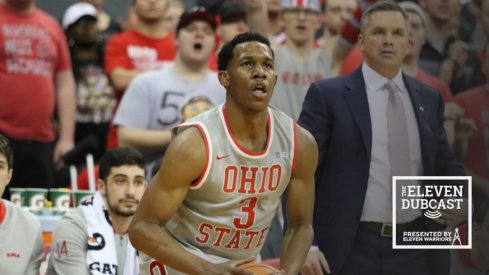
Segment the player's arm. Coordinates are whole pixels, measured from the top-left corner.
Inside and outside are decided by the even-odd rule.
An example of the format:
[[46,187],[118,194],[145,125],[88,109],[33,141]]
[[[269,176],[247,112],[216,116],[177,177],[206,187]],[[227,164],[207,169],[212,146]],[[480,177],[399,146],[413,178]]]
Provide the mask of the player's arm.
[[142,152],[151,152],[160,151],[164,149],[170,143],[171,137],[171,130],[159,130],[141,129],[130,127],[123,126],[119,126],[117,129],[119,146],[124,147],[128,147],[136,149]]
[[140,71],[130,68],[133,66],[132,62],[127,55],[127,45],[120,40],[122,39],[118,36],[114,36],[108,41],[106,49],[105,58],[105,68],[106,72],[110,79],[112,85],[116,90],[123,91],[128,87],[131,82],[140,72]]
[[40,220],[36,220],[35,224],[31,224],[32,228],[35,228],[35,237],[36,237],[31,256],[27,267],[25,271],[25,275],[35,275],[39,274],[40,266],[42,261],[44,257],[43,244],[41,225],[39,221]]
[[[86,262],[87,240],[88,236],[85,227],[80,219],[82,217],[71,214],[72,215],[63,217],[56,225],[56,227],[53,233],[53,239],[50,258],[48,264],[48,274],[70,274],[89,275],[89,270]],[[79,209],[75,209],[75,211],[82,211]]]
[[258,0],[241,0],[246,4],[247,8],[246,17],[247,15],[247,22],[250,31],[259,33],[266,37],[272,37],[273,35],[271,32],[269,25],[268,13],[266,3],[266,1]]
[[333,71],[338,69],[341,65],[348,54],[355,45],[357,41],[360,30],[361,18],[364,11],[370,6],[377,2],[379,0],[360,0],[359,4],[348,21],[343,27],[341,31],[340,35],[334,44],[333,48],[332,59],[332,66]]
[[128,69],[120,67],[118,67],[113,70],[109,74],[111,82],[115,90],[124,91],[135,77],[140,74],[140,71],[133,69]]
[[147,129],[154,119],[154,113],[153,109],[147,107],[154,105],[154,100],[156,100],[151,92],[151,88],[146,77],[142,75],[135,78],[131,83],[124,94],[114,118],[114,124],[117,125],[118,140],[119,146],[133,148],[143,153],[150,152],[163,152],[170,142],[171,138],[171,129]]
[[246,14],[247,18],[247,23],[249,27],[249,31],[258,33],[268,38],[270,42],[272,49],[276,49],[277,47],[274,38],[273,40],[274,33],[272,33],[269,22],[268,13],[268,9],[265,1],[259,0],[241,0],[246,4],[247,8]]
[[281,269],[285,270],[288,274],[298,274],[307,255],[313,239],[313,232],[312,223],[314,200],[314,174],[316,169],[318,158],[317,144],[311,134],[301,127],[297,126],[297,150],[294,170],[289,184],[286,191],[286,200],[287,228],[281,249]]
[[163,264],[187,274],[222,274],[226,271],[230,274],[251,274],[236,267],[237,265],[251,260],[232,261],[219,265],[212,264],[199,257],[192,254],[181,247],[167,232],[164,227],[166,223],[176,212],[182,203],[192,182],[198,178],[204,170],[206,161],[206,148],[202,136],[197,128],[192,127],[179,135],[168,147],[163,158],[159,171],[153,178],[140,203],[129,229],[129,238],[134,247]]

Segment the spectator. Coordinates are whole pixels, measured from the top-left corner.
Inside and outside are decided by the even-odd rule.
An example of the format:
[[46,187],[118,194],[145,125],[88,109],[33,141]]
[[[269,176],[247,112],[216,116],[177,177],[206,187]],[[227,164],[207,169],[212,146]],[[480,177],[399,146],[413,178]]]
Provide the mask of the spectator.
[[[88,153],[92,153],[96,162],[104,154],[108,128],[116,102],[114,91],[110,85],[108,78],[104,72],[103,45],[98,39],[97,20],[97,11],[91,4],[85,3],[77,3],[70,6],[66,11],[63,17],[63,23],[69,43],[71,58],[76,84],[77,106],[75,134],[75,141],[77,145],[83,141],[90,138],[95,138],[95,143]],[[84,154],[81,161],[85,162]]]
[[[0,233],[5,237],[0,240],[0,245],[2,252],[0,255],[0,269],[3,274],[12,274],[35,275],[39,274],[40,265],[44,256],[43,251],[42,233],[41,226],[39,219],[29,212],[21,208],[6,200],[0,199]],[[14,159],[12,149],[7,138],[0,133],[0,193],[2,195],[12,176],[13,172],[12,168]]]
[[420,56],[420,67],[429,73],[439,78],[449,85],[454,94],[482,84],[483,81],[479,63],[473,51],[468,49],[466,43],[461,40],[457,37],[460,12],[460,4],[458,0],[419,0],[419,4],[426,11],[426,27],[427,41],[422,49]]
[[270,27],[270,32],[273,37],[273,41],[277,44],[281,44],[286,40],[286,36],[284,32],[284,23],[282,15],[281,0],[265,0],[267,6],[268,20]]
[[260,251],[266,234],[284,193],[289,202],[287,210],[287,229],[283,243],[281,267],[287,274],[297,274],[312,241],[313,174],[316,166],[317,149],[312,136],[301,128],[296,128],[293,120],[269,105],[277,78],[274,72],[274,57],[268,40],[259,34],[244,33],[237,36],[222,48],[219,54],[219,82],[227,89],[226,103],[196,117],[188,123],[175,130],[176,138],[168,147],[159,170],[153,179],[130,228],[131,241],[140,251],[144,266],[143,274],[148,274],[155,260],[169,266],[170,274],[174,268],[182,273],[199,274],[253,274],[239,268],[239,264],[253,261]]
[[122,31],[126,31],[131,29],[135,27],[137,24],[137,16],[133,5],[132,5],[127,8],[127,9],[125,17],[121,20],[120,24]]
[[[473,177],[474,199],[477,204],[489,197],[489,81],[486,80],[486,84],[480,86],[461,93],[455,97],[455,101],[463,108],[466,117],[471,119],[475,122],[476,130],[468,140],[466,153],[462,161],[468,171]],[[483,70],[487,80],[489,77],[489,43],[485,46],[485,51],[483,66]]]
[[402,69],[404,73],[426,84],[431,86],[440,92],[445,103],[445,117],[450,118],[444,122],[444,126],[447,133],[447,138],[450,145],[453,148],[455,140],[455,122],[460,120],[463,115],[463,109],[454,103],[452,93],[448,85],[439,79],[427,73],[419,67],[419,56],[422,48],[426,41],[425,20],[425,16],[423,10],[416,3],[404,1],[399,3],[406,13],[408,19],[407,22],[410,28],[410,36],[412,43],[411,49],[403,61]]
[[97,27],[100,36],[102,40],[102,45],[105,45],[108,39],[115,34],[119,33],[122,29],[118,22],[114,21],[108,13],[103,10],[103,0],[79,0],[82,2],[86,2],[92,4],[97,10]]
[[476,53],[479,60],[482,66],[483,66],[484,60],[483,62],[484,56],[484,47],[489,41],[488,36],[489,38],[489,1],[482,1],[481,4],[479,23],[484,33],[485,40],[483,42],[482,46],[478,48],[476,48]]
[[402,68],[404,73],[416,78],[420,81],[429,85],[436,89],[441,93],[444,102],[448,102],[453,101],[453,95],[448,85],[436,77],[432,76],[419,67],[419,57],[422,48],[426,41],[426,24],[425,15],[422,9],[415,2],[404,1],[399,4],[405,11],[407,15],[410,32],[410,37],[412,41],[412,46],[410,51],[404,60]]
[[127,230],[136,209],[147,185],[145,178],[144,163],[142,155],[133,149],[125,148],[116,148],[104,154],[100,162],[100,176],[97,182],[98,191],[90,199],[86,200],[72,212],[64,216],[57,224],[53,234],[53,240],[50,259],[49,260],[47,274],[75,274],[79,275],[100,274],[124,274],[139,275],[137,253],[129,241],[127,235]]
[[460,15],[460,26],[458,30],[461,41],[462,40],[468,45],[471,50],[477,50],[484,47],[484,43],[486,42],[487,38],[487,34],[483,28],[482,24],[482,17],[486,16],[482,8],[482,4],[487,1],[481,0],[471,0],[466,2],[462,7]]
[[[448,146],[443,127],[443,104],[440,94],[432,88],[402,74],[401,69],[402,63],[410,48],[407,17],[402,9],[395,3],[383,1],[370,6],[362,15],[361,24],[360,47],[365,57],[365,63],[353,73],[345,76],[322,80],[312,84],[305,99],[299,123],[314,135],[319,149],[319,163],[316,173],[316,201],[314,215],[315,236],[320,250],[325,255],[332,274],[448,274],[448,253],[444,251],[418,250],[414,249],[398,250],[392,249],[393,238],[398,238],[392,235],[392,176],[444,175],[448,176],[465,175],[464,171]],[[442,219],[434,220],[423,218],[421,211],[398,214],[396,228],[399,235],[404,231],[438,230],[459,224],[465,218],[461,215],[444,215]],[[393,96],[398,104],[392,106]]]
[[[320,24],[320,16],[321,8],[318,0],[310,0],[308,1],[282,1],[282,8],[285,28],[284,29],[287,38],[284,44],[274,46],[276,58],[275,70],[278,76],[278,80],[276,90],[272,99],[271,104],[293,118],[297,119],[302,108],[302,103],[307,89],[312,82],[330,76],[331,59],[324,49],[320,48],[315,45],[315,34]],[[248,16],[255,17],[249,20],[250,30],[259,32],[266,35],[269,31],[264,26],[266,7],[261,1],[248,1],[250,14]],[[252,7],[256,2],[256,8]]]
[[217,33],[221,41],[218,49],[220,49],[223,45],[231,40],[238,34],[248,31],[248,26],[246,16],[246,5],[242,1],[238,0],[228,0],[223,3],[219,9],[218,13],[220,17],[220,23],[217,29]]
[[[287,39],[284,43],[276,46],[276,53],[277,57],[276,70],[278,76],[277,91],[273,97],[271,104],[295,119],[299,116],[307,89],[311,83],[317,80],[331,76],[331,69],[339,66],[356,41],[358,35],[357,22],[354,22],[361,12],[377,0],[363,0],[356,10],[351,20],[344,25],[343,29],[334,46],[331,57],[324,47],[319,47],[315,40],[315,35],[320,23],[319,19],[321,11],[319,0],[306,0],[302,1],[282,0],[281,3]],[[259,32],[264,35],[270,35],[269,25],[266,19],[266,5],[262,1],[254,0],[247,0],[248,10],[248,23],[251,31]]]
[[[75,88],[71,67],[68,49],[63,31],[55,19],[35,7],[35,0],[6,0],[0,7],[0,96],[0,131],[9,137],[16,161],[13,168],[16,172],[11,181],[10,187],[37,187],[48,188],[54,185],[54,163],[61,166],[61,157],[73,148],[74,144],[73,138],[75,119]],[[59,134],[57,138],[52,123],[55,107],[57,111]],[[53,143],[56,139],[56,144],[53,152]]]
[[[325,1],[323,15],[323,35],[318,40],[318,42],[328,53],[331,57],[333,54],[333,50],[338,39],[341,31],[355,10],[357,6],[357,0],[329,0]],[[338,71],[339,67],[336,67],[332,73],[332,75],[338,75]]]
[[155,161],[159,159],[171,140],[171,128],[183,122],[181,114],[189,115],[188,109],[198,112],[209,109],[214,105],[223,103],[226,95],[224,90],[218,81],[216,73],[209,70],[207,65],[215,45],[215,35],[216,23],[213,15],[203,8],[196,7],[182,15],[177,26],[176,40],[177,50],[175,62],[163,69],[145,73],[134,79],[123,97],[113,123],[118,126],[119,144],[140,150],[144,154],[149,175]]
[[[133,0],[132,7],[136,19],[133,28],[114,36],[108,41],[105,58],[105,71],[109,76],[111,83],[116,91],[116,96],[119,101],[123,93],[135,76],[142,72],[161,68],[165,63],[173,60],[175,53],[175,47],[173,35],[165,28],[164,16],[168,4],[166,0]],[[112,126],[109,131],[107,148],[112,148],[117,146],[117,142],[116,129]]]
[[169,0],[168,7],[165,13],[164,18],[165,24],[167,29],[170,33],[175,34],[176,29],[178,21],[181,15],[184,11],[184,7],[182,2],[180,1],[182,0]]

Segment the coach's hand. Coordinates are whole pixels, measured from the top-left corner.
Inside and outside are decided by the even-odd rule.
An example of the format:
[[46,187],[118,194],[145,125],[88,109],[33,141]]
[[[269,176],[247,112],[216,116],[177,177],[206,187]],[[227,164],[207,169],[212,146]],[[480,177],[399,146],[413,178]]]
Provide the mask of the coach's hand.
[[321,251],[317,250],[312,250],[314,251],[309,251],[309,252],[302,267],[300,271],[302,275],[323,275],[323,269],[327,274],[331,274],[330,268],[325,256],[324,255]]
[[440,218],[434,219],[434,221],[446,227],[446,230],[451,230],[453,229],[462,223],[466,222],[468,219],[468,207],[471,207],[466,199],[464,199],[460,204],[461,209],[441,209],[438,211],[442,213],[442,216]]

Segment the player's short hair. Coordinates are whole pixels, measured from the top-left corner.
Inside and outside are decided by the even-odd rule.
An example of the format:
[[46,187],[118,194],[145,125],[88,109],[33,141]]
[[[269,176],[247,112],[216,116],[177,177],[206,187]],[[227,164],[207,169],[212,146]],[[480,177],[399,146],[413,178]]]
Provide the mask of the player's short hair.
[[131,148],[119,147],[106,152],[102,157],[99,162],[99,178],[105,181],[110,173],[112,167],[119,167],[124,165],[137,166],[145,170],[145,163],[143,155],[138,151]]
[[233,57],[233,52],[235,47],[239,44],[245,43],[247,42],[254,41],[265,44],[269,48],[272,53],[274,59],[274,53],[271,47],[270,42],[267,38],[262,35],[258,33],[250,32],[246,32],[237,35],[230,41],[226,43],[218,53],[218,70],[223,71],[227,70],[229,63]]
[[0,132],[0,154],[4,154],[7,161],[8,169],[12,169],[13,165],[13,151],[8,138],[2,134]]
[[406,13],[403,8],[401,8],[398,4],[394,2],[385,1],[381,1],[374,4],[365,10],[362,15],[361,20],[360,29],[362,34],[364,33],[368,24],[368,22],[370,15],[376,12],[385,11],[393,11],[401,13],[405,21],[406,26],[406,30],[408,30],[408,24],[407,22],[408,18]]

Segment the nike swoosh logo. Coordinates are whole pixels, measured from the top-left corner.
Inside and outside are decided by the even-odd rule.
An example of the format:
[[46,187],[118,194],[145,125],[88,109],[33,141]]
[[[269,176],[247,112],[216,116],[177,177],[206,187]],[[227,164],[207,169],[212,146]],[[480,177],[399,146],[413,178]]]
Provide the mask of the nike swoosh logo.
[[217,155],[216,158],[216,160],[220,160],[228,157],[231,155],[227,155],[221,156]]

